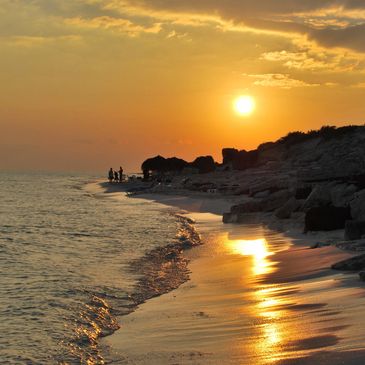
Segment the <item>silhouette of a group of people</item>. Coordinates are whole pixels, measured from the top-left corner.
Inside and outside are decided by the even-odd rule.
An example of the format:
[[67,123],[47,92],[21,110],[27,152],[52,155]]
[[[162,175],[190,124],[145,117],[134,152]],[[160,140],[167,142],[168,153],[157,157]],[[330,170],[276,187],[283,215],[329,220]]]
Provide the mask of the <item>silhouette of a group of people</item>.
[[120,165],[119,171],[114,170],[111,167],[108,173],[108,179],[110,183],[114,181],[115,182],[122,182],[123,180],[123,169]]

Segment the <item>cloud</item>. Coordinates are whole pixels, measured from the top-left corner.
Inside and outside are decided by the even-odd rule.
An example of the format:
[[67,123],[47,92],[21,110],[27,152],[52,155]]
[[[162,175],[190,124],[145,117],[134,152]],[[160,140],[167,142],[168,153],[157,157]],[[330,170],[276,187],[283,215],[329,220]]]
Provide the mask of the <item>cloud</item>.
[[317,42],[327,47],[339,47],[353,49],[361,52],[365,52],[365,43],[361,41],[365,34],[365,3],[360,1],[342,0],[324,0],[320,1],[314,0],[263,0],[255,2],[248,0],[227,0],[223,2],[216,0],[135,0],[113,0],[106,3],[107,8],[121,11],[134,10],[136,14],[142,11],[146,15],[174,19],[174,23],[206,25],[210,22],[224,30],[241,31],[273,32],[290,35],[297,34],[306,35]]
[[66,43],[70,44],[71,43],[77,43],[81,41],[82,37],[78,35],[68,35],[64,36],[18,36],[4,37],[0,37],[0,43],[8,46],[25,47],[34,47],[53,44]]
[[312,87],[321,86],[318,84],[314,84],[308,83],[304,81],[291,78],[288,74],[277,74],[279,73],[274,74],[270,73],[271,74],[263,74],[245,75],[256,80],[253,83],[254,86],[271,87],[275,87],[283,89],[289,89],[301,87]]
[[364,58],[357,54],[346,53],[339,51],[329,50],[319,47],[314,44],[307,43],[306,46],[298,47],[298,50],[294,51],[290,51],[284,50],[278,51],[264,52],[261,56],[262,60],[274,62],[278,62],[289,69],[316,71],[326,72],[330,73],[337,72],[343,72],[359,70],[363,66]]
[[115,18],[107,16],[94,17],[96,18],[87,19],[78,17],[74,18],[69,18],[64,20],[66,24],[82,28],[102,29],[111,30],[126,34],[132,37],[138,36],[142,33],[149,33],[156,34],[160,32],[162,28],[160,23],[155,23],[149,26],[144,25],[136,24],[131,21],[127,19],[119,18]]

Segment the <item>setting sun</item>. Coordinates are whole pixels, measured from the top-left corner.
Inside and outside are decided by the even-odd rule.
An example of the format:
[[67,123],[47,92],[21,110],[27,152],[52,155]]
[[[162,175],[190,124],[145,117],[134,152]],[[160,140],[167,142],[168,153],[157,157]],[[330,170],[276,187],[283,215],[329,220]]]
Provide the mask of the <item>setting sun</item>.
[[241,96],[234,100],[234,108],[237,114],[244,116],[250,115],[254,110],[255,108],[255,101],[253,97],[246,95],[242,96]]

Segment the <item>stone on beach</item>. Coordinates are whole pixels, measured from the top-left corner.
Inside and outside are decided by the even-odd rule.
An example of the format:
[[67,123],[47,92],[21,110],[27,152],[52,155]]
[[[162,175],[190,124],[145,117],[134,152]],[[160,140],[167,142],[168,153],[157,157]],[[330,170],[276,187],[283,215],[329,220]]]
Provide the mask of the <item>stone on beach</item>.
[[365,281],[365,271],[360,271],[359,274],[360,280]]
[[328,205],[331,203],[331,196],[330,192],[333,186],[333,182],[329,184],[319,184],[315,186],[310,194],[303,204],[303,210],[306,211],[310,210],[311,208]]
[[305,219],[305,232],[310,231],[327,231],[339,229],[344,229],[346,221],[350,219],[351,217],[349,208],[329,206],[322,206],[320,207],[315,207],[311,208],[306,212]]
[[364,189],[354,195],[354,197],[350,204],[352,217],[357,220],[365,220],[365,189]]
[[299,209],[301,205],[301,202],[293,197],[292,197],[281,207],[278,208],[275,212],[275,216],[280,219],[286,219],[290,218],[292,213]]
[[350,184],[350,185],[344,183],[342,184],[338,184],[332,187],[331,192],[330,190],[331,201],[334,206],[343,207],[349,206],[349,205],[351,201],[354,197],[354,195],[358,189],[354,184]]
[[365,221],[349,220],[347,220],[345,226],[345,239],[348,240],[356,240],[362,238],[365,234]]

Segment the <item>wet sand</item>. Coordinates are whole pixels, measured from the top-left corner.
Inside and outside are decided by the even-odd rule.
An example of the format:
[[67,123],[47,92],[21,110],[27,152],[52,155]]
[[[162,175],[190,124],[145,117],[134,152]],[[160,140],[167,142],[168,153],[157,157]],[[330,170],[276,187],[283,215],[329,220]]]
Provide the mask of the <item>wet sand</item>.
[[[256,225],[222,225],[220,215],[206,213],[193,213],[188,216],[196,220],[196,226],[206,244],[185,253],[190,260],[191,279],[176,290],[148,301],[131,314],[120,318],[121,329],[111,336],[104,339],[104,344],[109,346],[116,364],[264,364],[274,363],[284,365],[297,364],[364,364],[365,358],[365,288],[355,275],[338,273],[328,269],[332,263],[351,256],[333,247],[326,247],[312,250],[307,248],[316,238],[301,236],[291,238]],[[202,203],[198,209],[191,205],[195,212],[203,206],[209,211],[214,208],[216,213],[220,213],[219,208],[225,209],[218,201]],[[188,210],[191,199],[181,199],[177,205]],[[176,198],[165,198],[160,201],[167,204]]]

